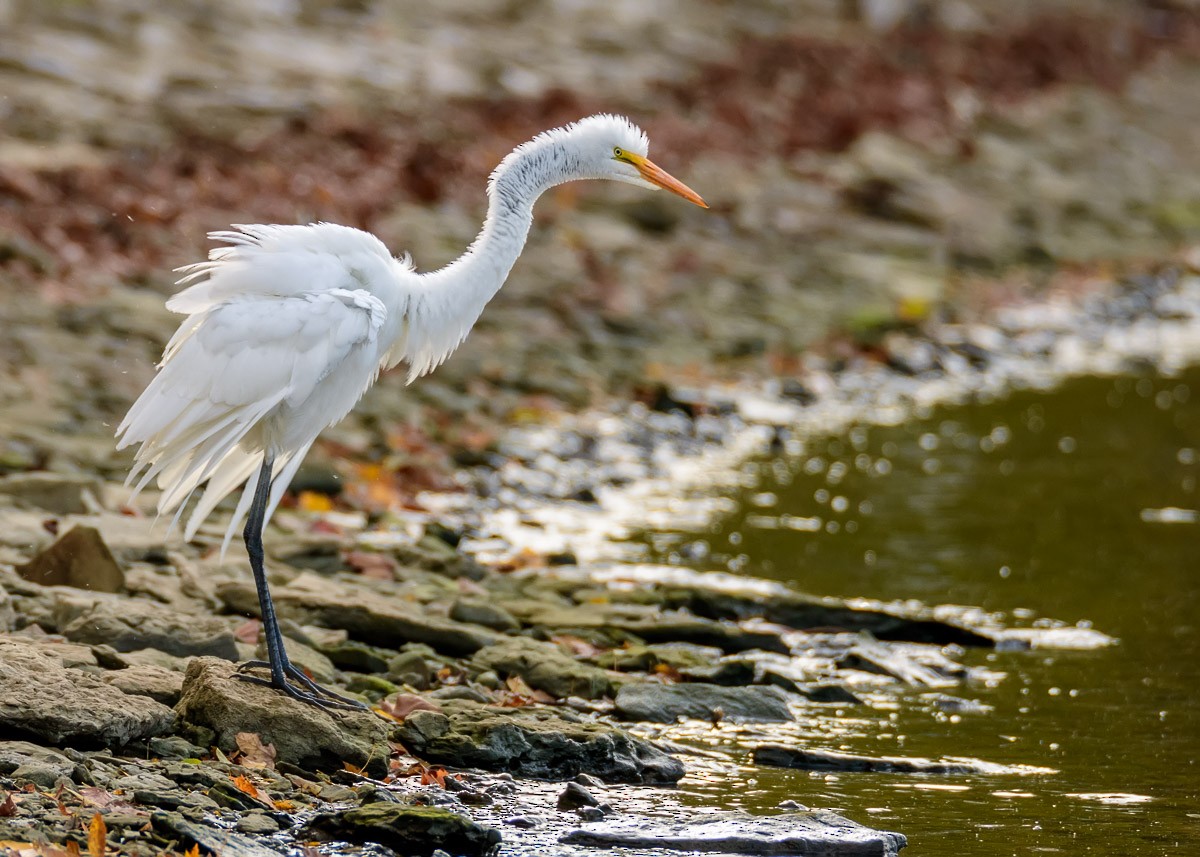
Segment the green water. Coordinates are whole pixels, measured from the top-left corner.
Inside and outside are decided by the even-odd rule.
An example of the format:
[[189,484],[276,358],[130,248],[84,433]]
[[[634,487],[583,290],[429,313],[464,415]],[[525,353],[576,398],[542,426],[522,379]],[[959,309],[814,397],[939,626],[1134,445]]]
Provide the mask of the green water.
[[[1120,638],[1120,646],[1094,652],[966,653],[965,661],[1007,674],[995,686],[966,686],[950,692],[994,706],[993,713],[947,716],[915,689],[899,705],[847,710],[852,725],[812,743],[870,753],[968,756],[1056,768],[1060,773],[1030,777],[921,778],[873,774],[827,775],[747,768],[739,781],[693,781],[695,795],[765,813],[785,799],[842,810],[857,821],[907,833],[911,855],[1101,854],[1106,855],[1200,854],[1200,524],[1143,521],[1143,509],[1200,508],[1200,371],[1180,378],[1083,379],[1051,393],[1023,392],[1000,402],[938,411],[923,421],[898,427],[864,429],[810,447],[801,460],[763,463],[761,484],[743,496],[740,510],[708,534],[651,534],[660,556],[787,581],[810,593],[978,605],[1029,621],[1029,613],[1085,623]],[[821,520],[818,532],[773,527],[785,515]]]

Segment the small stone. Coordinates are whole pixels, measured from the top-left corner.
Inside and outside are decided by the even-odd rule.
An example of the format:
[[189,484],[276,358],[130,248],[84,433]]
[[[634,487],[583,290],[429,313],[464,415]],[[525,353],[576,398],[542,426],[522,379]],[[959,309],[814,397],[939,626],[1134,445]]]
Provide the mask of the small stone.
[[504,633],[513,633],[521,628],[520,622],[510,613],[502,607],[480,599],[459,598],[450,608],[450,618],[457,621],[479,625]]
[[28,562],[15,568],[25,580],[45,586],[62,585],[99,592],[115,593],[124,591],[125,583],[124,574],[97,529],[85,526],[76,526]]
[[559,811],[570,811],[585,807],[595,807],[599,805],[599,801],[588,790],[578,783],[574,782],[569,782],[557,798],[557,807]]
[[281,829],[278,822],[265,812],[251,812],[241,816],[235,828],[240,832],[255,835],[270,835],[276,833]]
[[207,752],[205,748],[190,742],[179,736],[164,736],[151,738],[148,743],[148,748],[153,755],[166,759],[189,759],[200,758]]

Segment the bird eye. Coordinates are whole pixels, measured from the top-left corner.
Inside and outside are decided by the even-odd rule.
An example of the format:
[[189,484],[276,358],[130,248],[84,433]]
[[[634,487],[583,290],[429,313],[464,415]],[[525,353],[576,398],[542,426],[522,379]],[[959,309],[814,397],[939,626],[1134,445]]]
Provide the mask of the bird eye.
[[620,147],[614,147],[613,152],[614,157],[619,159],[623,157],[624,153]]

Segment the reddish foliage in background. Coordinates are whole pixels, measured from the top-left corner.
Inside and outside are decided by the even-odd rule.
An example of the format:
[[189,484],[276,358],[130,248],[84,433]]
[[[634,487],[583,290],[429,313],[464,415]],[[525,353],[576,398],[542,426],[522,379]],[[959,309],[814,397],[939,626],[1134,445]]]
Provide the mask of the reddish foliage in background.
[[[154,150],[121,152],[105,165],[36,170],[0,165],[0,234],[7,236],[0,263],[17,283],[37,284],[48,299],[82,301],[114,281],[147,282],[166,290],[169,268],[205,257],[205,232],[238,221],[287,223],[326,220],[371,229],[399,251],[406,244],[387,219],[397,201],[472,200],[481,207],[483,179],[512,145],[539,131],[602,109],[647,113],[645,107],[558,90],[527,98],[453,100],[417,117],[380,109],[368,115],[339,110],[291,120],[286,126],[247,140],[217,140],[197,128],[183,129],[173,145]],[[656,152],[681,169],[694,154],[708,151],[731,157],[787,156],[806,149],[841,150],[872,129],[924,136],[959,133],[952,103],[957,93],[969,92],[982,103],[1011,102],[1060,84],[1080,83],[1116,90],[1145,64],[1166,51],[1200,55],[1200,11],[1159,8],[1111,18],[1042,17],[1010,29],[964,34],[930,26],[902,28],[883,35],[842,40],[794,34],[747,40],[730,60],[699,66],[693,79],[661,86],[651,122]]]

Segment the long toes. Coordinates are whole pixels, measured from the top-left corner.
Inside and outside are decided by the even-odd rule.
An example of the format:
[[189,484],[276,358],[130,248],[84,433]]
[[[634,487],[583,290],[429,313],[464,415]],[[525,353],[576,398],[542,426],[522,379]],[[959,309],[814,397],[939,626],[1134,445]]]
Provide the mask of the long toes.
[[347,697],[320,685],[297,668],[290,666],[284,670],[289,676],[307,688],[315,693],[354,709],[359,710],[368,710],[368,706],[358,700]]
[[242,673],[248,670],[255,669],[270,669],[270,665],[269,662],[261,660],[251,660],[242,663],[237,666],[237,672]]

